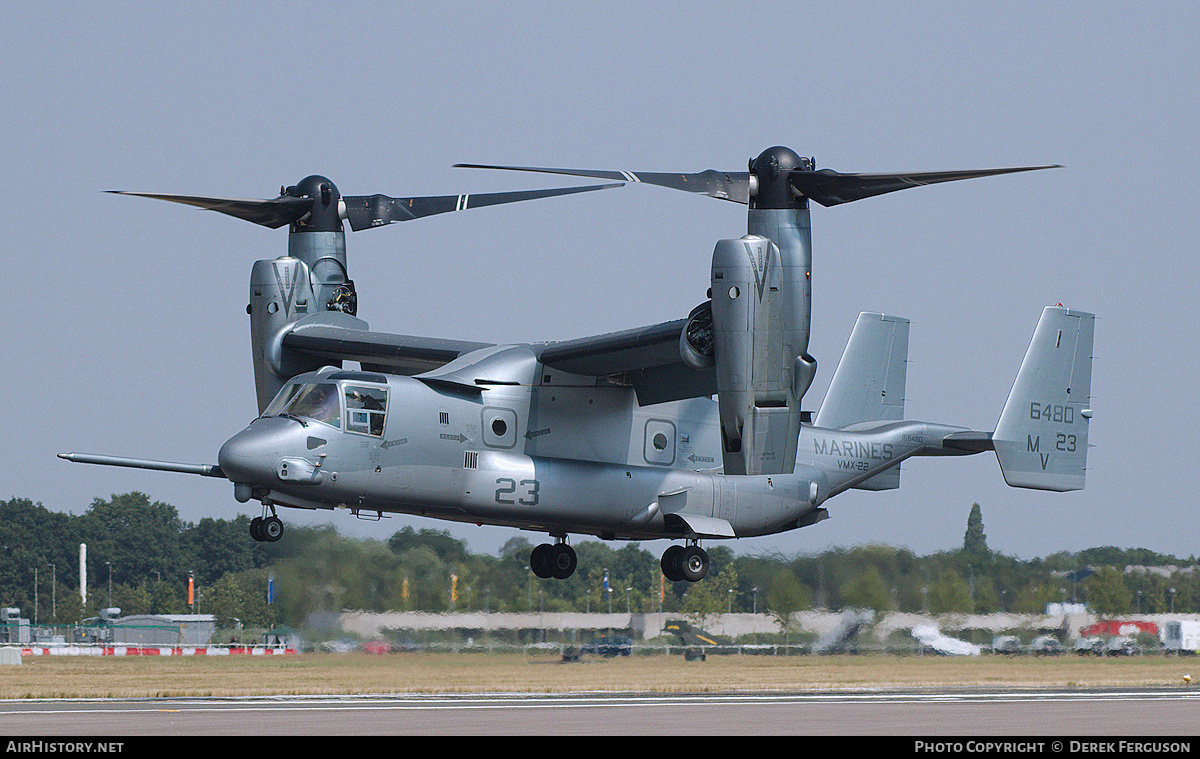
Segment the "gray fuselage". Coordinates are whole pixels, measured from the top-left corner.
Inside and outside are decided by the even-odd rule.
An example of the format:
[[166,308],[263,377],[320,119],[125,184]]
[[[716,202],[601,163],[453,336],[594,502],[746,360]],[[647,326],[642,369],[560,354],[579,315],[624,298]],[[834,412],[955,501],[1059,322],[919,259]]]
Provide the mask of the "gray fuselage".
[[[356,512],[401,512],[459,521],[513,526],[558,535],[579,533],[626,539],[687,537],[728,538],[768,534],[810,524],[826,516],[818,506],[829,497],[894,466],[955,429],[909,422],[892,423],[861,431],[801,429],[800,460],[792,474],[726,475],[720,473],[720,431],[716,401],[700,398],[641,407],[629,387],[598,386],[595,380],[543,369],[530,345],[480,350],[419,378],[327,369],[294,377],[262,416],[221,447],[220,469],[238,485],[239,500],[257,497],[268,503],[305,508],[348,508]],[[311,397],[332,396],[333,410],[315,410]]]

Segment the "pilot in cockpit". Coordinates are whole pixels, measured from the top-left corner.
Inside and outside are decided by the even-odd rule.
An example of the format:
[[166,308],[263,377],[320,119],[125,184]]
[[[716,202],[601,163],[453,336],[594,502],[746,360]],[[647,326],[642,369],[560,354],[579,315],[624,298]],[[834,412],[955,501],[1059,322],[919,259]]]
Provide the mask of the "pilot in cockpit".
[[287,414],[306,417],[340,428],[340,401],[337,385],[330,383],[309,384],[298,394],[295,400],[288,404],[285,410]]
[[326,422],[339,427],[340,413],[340,407],[337,386],[332,384],[320,384],[315,387],[312,394],[312,417],[320,421]]

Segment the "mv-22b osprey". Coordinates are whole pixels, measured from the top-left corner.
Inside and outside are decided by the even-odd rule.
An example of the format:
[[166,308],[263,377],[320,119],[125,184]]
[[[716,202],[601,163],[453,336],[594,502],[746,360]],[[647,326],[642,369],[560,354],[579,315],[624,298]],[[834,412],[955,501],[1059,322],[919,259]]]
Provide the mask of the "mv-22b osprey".
[[400,513],[543,532],[555,539],[533,548],[529,565],[538,577],[567,578],[577,565],[567,536],[673,541],[662,555],[662,572],[671,581],[699,581],[709,569],[700,541],[767,535],[814,524],[828,517],[825,502],[850,488],[879,490],[899,487],[900,463],[909,457],[972,454],[994,449],[1005,480],[1012,486],[1062,491],[1084,487],[1094,315],[1057,306],[1045,308],[994,432],[903,420],[908,320],[878,313],[861,313],[815,420],[800,408],[817,366],[808,351],[811,305],[810,201],[829,206],[919,185],[1048,167],[906,174],[848,174],[821,169],[788,148],[775,147],[751,160],[748,172],[640,173],[467,165],[459,166],[548,172],[654,184],[747,204],[748,234],[715,244],[708,300],[678,321],[562,342],[505,345],[378,333],[356,317],[356,293],[346,268],[344,220],[356,231],[445,211],[590,190],[612,185],[486,195],[396,199],[383,196],[342,196],[331,181],[314,175],[268,201],[169,195],[150,196],[207,208],[274,228],[290,225],[288,255],[253,264],[248,311],[260,416],[220,447],[217,466],[62,453],[72,461],[177,471],[229,479],[238,502],[260,501],[263,511],[250,525],[255,540],[277,540],[283,532],[276,508],[349,509],[360,517]]

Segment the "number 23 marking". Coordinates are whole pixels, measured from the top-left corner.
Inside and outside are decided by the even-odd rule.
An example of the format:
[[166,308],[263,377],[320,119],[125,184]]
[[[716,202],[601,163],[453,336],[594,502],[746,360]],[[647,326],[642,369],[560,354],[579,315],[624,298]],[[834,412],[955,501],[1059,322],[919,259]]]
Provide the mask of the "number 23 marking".
[[[495,495],[495,501],[500,504],[511,505],[515,503],[528,506],[538,505],[539,497],[538,493],[540,485],[537,480],[522,480],[518,482],[510,478],[498,478],[496,482],[498,486]],[[514,500],[511,496],[518,495],[521,496]],[[518,485],[521,489],[518,494]]]

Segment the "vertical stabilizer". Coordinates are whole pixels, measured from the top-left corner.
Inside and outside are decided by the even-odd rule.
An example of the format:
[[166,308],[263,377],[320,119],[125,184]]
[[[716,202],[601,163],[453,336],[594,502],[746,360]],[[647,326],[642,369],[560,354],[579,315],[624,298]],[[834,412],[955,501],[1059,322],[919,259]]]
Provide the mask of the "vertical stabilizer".
[[1059,491],[1076,490],[1084,487],[1089,422],[1091,417],[1090,390],[1095,315],[1057,306],[1044,309],[993,436],[993,443],[1005,480],[1010,486]]
[[[815,420],[815,427],[840,430],[861,423],[898,421],[903,420],[908,350],[909,320],[878,313],[862,312],[858,318]],[[896,465],[854,486],[864,490],[886,490],[900,487],[901,464]]]
[[862,422],[898,421],[903,418],[909,327],[909,321],[895,316],[863,312],[858,318],[815,421],[817,427],[839,429]]

